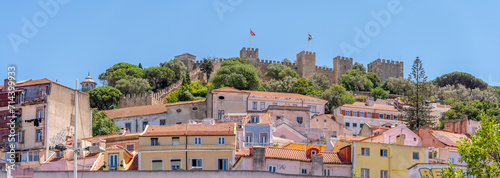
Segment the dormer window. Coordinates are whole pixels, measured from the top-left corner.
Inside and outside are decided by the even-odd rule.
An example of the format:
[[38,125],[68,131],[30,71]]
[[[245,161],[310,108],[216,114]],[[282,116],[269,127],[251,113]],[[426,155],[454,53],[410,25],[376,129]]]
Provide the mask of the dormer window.
[[316,150],[311,150],[311,155],[315,155],[316,154]]
[[251,116],[250,123],[259,123],[260,118],[258,117],[260,116]]

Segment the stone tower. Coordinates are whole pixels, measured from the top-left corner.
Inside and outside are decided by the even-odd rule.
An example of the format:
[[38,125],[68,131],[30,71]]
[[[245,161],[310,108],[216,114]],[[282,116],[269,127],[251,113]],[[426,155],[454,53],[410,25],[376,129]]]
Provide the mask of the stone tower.
[[404,67],[403,62],[382,59],[378,59],[374,61],[367,65],[367,71],[375,73],[380,77],[382,82],[384,81],[390,77],[394,77],[396,78],[403,77],[404,73],[403,69]]
[[352,69],[353,61],[353,59],[351,58],[336,56],[333,60],[333,66],[334,76],[334,80],[336,84],[339,84],[340,82],[341,75]]
[[90,73],[88,73],[88,76],[80,83],[81,85],[82,91],[85,92],[89,91],[90,90],[95,88],[97,84],[92,78],[90,75]]
[[299,53],[298,53],[296,57],[296,59],[297,73],[302,77],[307,78],[312,75],[316,72],[315,53],[316,52],[303,51]]
[[244,46],[240,52],[240,58],[248,59],[254,66],[258,66],[258,64],[260,61],[258,55],[258,48],[246,48]]
[[183,54],[176,56],[175,57],[175,58],[181,60],[179,61],[183,62],[186,67],[188,71],[189,72],[193,70],[194,70],[196,61],[196,56],[188,53],[183,53]]

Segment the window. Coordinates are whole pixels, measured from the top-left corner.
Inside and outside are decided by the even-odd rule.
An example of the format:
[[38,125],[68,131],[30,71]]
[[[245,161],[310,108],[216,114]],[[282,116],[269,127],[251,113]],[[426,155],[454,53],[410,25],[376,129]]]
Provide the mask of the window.
[[337,136],[337,131],[333,131],[332,134],[332,135],[335,139]]
[[368,112],[367,115],[368,118],[371,118],[372,117],[370,112]]
[[263,110],[265,109],[265,102],[260,102],[260,109]]
[[163,170],[163,161],[161,160],[152,160],[152,170]]
[[361,177],[359,178],[369,178],[369,169],[366,169],[362,168],[361,171]]
[[326,168],[324,169],[323,170],[323,176],[333,176],[333,173],[331,169],[327,168]]
[[311,155],[315,155],[316,153],[316,151],[315,150],[311,150]]
[[357,117],[358,112],[354,111],[352,112],[354,117],[355,115]]
[[281,116],[276,116],[276,120],[278,120],[282,118]]
[[253,108],[252,106],[253,110],[257,110],[257,102],[253,102],[253,106],[252,104]]
[[350,116],[350,111],[346,111],[346,116]]
[[194,144],[197,145],[201,145],[202,141],[201,143],[201,137],[194,137]]
[[64,156],[64,152],[63,151],[60,151],[56,152],[56,157],[59,158],[63,157]]
[[172,137],[172,145],[179,145],[180,143],[180,138],[178,137]]
[[127,150],[130,151],[134,151],[134,148],[135,144],[127,144],[126,147]]
[[393,116],[394,120],[398,120],[398,116],[395,115]]
[[361,150],[361,154],[367,156],[371,155],[370,154],[370,152],[369,148],[362,148]]
[[360,117],[365,117],[365,113],[364,112],[360,112]]
[[228,170],[228,159],[219,159],[217,160],[218,164],[218,170]]
[[293,104],[292,106],[297,107],[297,104]]
[[357,123],[353,123],[353,127],[357,127]]
[[198,109],[198,107],[193,107],[192,109],[193,111],[197,111]]
[[413,152],[413,159],[418,160],[419,158],[419,153],[417,152]]
[[360,123],[360,127],[361,129],[364,125],[365,124]]
[[454,164],[454,158],[449,158],[449,163]]
[[177,109],[176,112],[180,113],[181,111],[182,113],[182,109]]
[[172,159],[171,158],[170,163],[171,170],[176,170],[180,169],[181,161],[181,159]]
[[274,166],[270,165],[269,167],[268,165],[268,171],[271,172],[276,172],[276,166]]
[[143,132],[148,124],[148,121],[143,121],[142,126],[142,127]]
[[21,157],[21,162],[28,162],[28,152],[22,152]]
[[222,119],[222,118],[224,114],[224,110],[219,110],[218,113],[218,119]]
[[259,116],[251,116],[250,124],[251,123],[259,123],[259,118],[260,120]]
[[226,98],[224,96],[220,96],[218,97],[220,100],[224,100]]
[[379,118],[381,119],[385,118],[384,117],[383,118],[384,114],[379,114]]
[[41,129],[37,129],[36,132],[36,142],[41,142],[42,140],[42,130]]
[[151,146],[158,146],[159,145],[158,138],[150,138]]
[[311,109],[312,109],[312,113],[317,113],[316,106],[312,106]]
[[182,122],[176,122],[176,124],[182,124]]
[[30,162],[39,161],[39,156],[38,152],[29,152],[29,160]]
[[125,123],[125,127],[130,133],[131,131],[131,123]]
[[273,103],[274,107],[275,106],[279,105],[277,103]]
[[297,122],[298,124],[302,124],[303,122],[303,117],[297,117]]
[[38,119],[42,119],[43,117],[43,108],[37,108],[37,113],[36,118]]
[[165,119],[161,119],[160,121],[160,125],[166,125],[166,120]]
[[386,170],[381,170],[380,174],[381,176],[381,178],[388,178],[388,171]]
[[308,169],[306,168],[301,168],[301,174],[304,175],[308,175]]
[[118,163],[118,154],[110,154],[109,157],[109,166],[112,167],[117,167]]
[[327,122],[325,118],[324,122],[326,123]]
[[220,145],[224,145],[225,143],[225,137],[218,137],[218,144]]
[[202,159],[191,159],[191,167],[202,167]]
[[380,156],[383,157],[387,157],[387,149],[380,149]]
[[267,143],[268,137],[268,133],[260,133],[260,143]]
[[16,142],[23,143],[24,141],[24,135],[25,131],[21,131],[17,133],[16,136]]
[[346,127],[350,127],[350,123],[348,122],[345,123]]
[[45,98],[46,93],[45,88],[41,88],[39,92],[39,96],[42,98]]
[[252,137],[253,137],[253,133],[251,132],[247,133],[245,135],[245,142],[253,142]]
[[97,143],[92,143],[92,146],[99,146],[101,144]]
[[386,117],[387,120],[390,120],[391,119],[391,115],[387,114]]

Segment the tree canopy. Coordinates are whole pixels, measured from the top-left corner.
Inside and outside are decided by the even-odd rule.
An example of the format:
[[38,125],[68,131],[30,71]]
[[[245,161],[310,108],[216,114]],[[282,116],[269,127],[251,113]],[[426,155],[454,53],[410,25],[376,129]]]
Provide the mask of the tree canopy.
[[334,83],[331,87],[319,95],[320,97],[321,98],[328,101],[326,105],[325,106],[325,113],[333,113],[334,109],[345,104],[351,104],[355,102],[354,98],[350,92],[347,92],[345,88],[339,85],[335,84]]
[[384,90],[391,91],[389,92],[393,94],[397,94],[401,95],[405,94],[405,91],[409,90],[411,86],[412,85],[410,81],[404,78],[400,77],[401,78],[396,78],[390,77],[389,79],[385,80],[383,84],[381,86]]
[[103,135],[107,135],[117,133],[121,132],[120,131],[120,127],[118,127],[115,123],[113,119],[108,118],[108,116],[103,112],[99,111],[95,108],[93,108],[92,111],[92,135],[93,137]]
[[126,79],[122,79],[116,82],[116,88],[120,90],[123,94],[142,93],[149,92],[151,88],[150,84],[149,84],[148,80],[140,78],[134,78],[130,80]]
[[181,79],[187,70],[187,69],[183,62],[176,58],[175,59],[162,63],[160,63],[160,66],[164,67],[168,67],[170,69],[175,72],[175,81]]
[[121,62],[120,62],[107,69],[106,72],[100,74],[98,78],[107,82],[108,86],[115,86],[117,81],[123,79],[143,78],[143,70],[137,66],[132,64]]
[[310,86],[323,90],[325,90],[329,88],[330,84],[330,80],[323,74],[319,73],[315,73],[308,78],[308,82]]
[[[368,78],[366,74],[363,74],[363,72],[359,70],[348,70],[346,73],[341,75],[340,84],[346,89],[350,91],[371,91],[371,90],[374,86],[373,82]],[[377,79],[372,77],[374,76],[370,76],[375,80]],[[380,78],[377,80],[380,81]]]
[[90,107],[93,108],[97,108],[98,110],[102,110],[113,109],[113,106],[115,106],[119,104],[119,98],[122,93],[117,89],[113,87],[109,86],[105,86],[101,87],[95,88],[89,91],[88,91],[90,103]]
[[151,67],[143,70],[144,75],[144,79],[146,79],[149,81],[150,85],[155,92],[158,89],[162,89],[168,86],[174,82],[175,76],[175,72],[170,69],[166,67],[162,67],[159,66],[155,67]]
[[205,58],[205,60],[204,58],[200,65],[200,70],[204,72],[208,81],[210,78],[210,76],[214,69],[214,62],[210,59]]
[[449,85],[453,85],[454,86],[458,84],[464,85],[466,88],[471,89],[479,88],[481,90],[485,90],[488,86],[488,84],[480,79],[479,79],[468,73],[462,72],[453,72],[451,73],[445,74],[439,77],[438,77],[433,81],[437,86],[442,87]]
[[285,76],[282,80],[278,80],[272,79],[269,81],[264,81],[262,85],[265,90],[271,92],[278,92],[293,93],[293,84],[299,79],[289,76]]
[[232,58],[223,62],[210,81],[216,86],[228,86],[244,90],[256,90],[261,89],[261,83],[259,78],[257,69],[251,64],[249,60],[240,58]]
[[273,63],[268,66],[267,65],[268,72],[264,75],[269,76],[277,80],[280,80],[287,76],[290,76],[296,78],[298,77],[298,74],[293,70],[289,67],[280,63]]
[[365,67],[364,68],[363,64],[356,62],[352,65],[352,70],[358,70],[360,71],[364,74],[366,74],[366,70],[367,71]]
[[374,97],[375,100],[380,98],[381,99],[385,99],[389,96],[388,95],[387,91],[386,91],[383,89],[379,87],[378,87],[374,89],[372,89],[370,96]]

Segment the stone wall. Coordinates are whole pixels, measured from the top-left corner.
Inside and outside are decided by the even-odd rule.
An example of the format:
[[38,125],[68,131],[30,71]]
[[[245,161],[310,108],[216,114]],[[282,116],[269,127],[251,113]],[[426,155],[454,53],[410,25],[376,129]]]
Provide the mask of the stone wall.
[[390,77],[394,77],[396,78],[403,77],[404,71],[403,72],[404,67],[403,62],[390,60],[380,59],[378,59],[374,61],[367,65],[367,68],[368,72],[373,72],[377,74],[381,79],[382,82],[389,78]]

